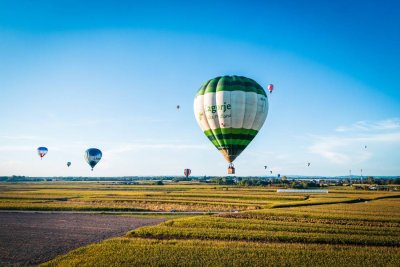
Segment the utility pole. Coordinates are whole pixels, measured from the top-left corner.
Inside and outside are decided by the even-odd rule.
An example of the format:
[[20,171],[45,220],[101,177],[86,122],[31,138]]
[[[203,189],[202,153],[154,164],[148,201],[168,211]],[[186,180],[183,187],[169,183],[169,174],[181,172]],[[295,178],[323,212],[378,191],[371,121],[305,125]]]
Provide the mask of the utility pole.
[[352,179],[351,172],[351,168],[349,171],[349,181],[350,187],[352,185],[351,180]]

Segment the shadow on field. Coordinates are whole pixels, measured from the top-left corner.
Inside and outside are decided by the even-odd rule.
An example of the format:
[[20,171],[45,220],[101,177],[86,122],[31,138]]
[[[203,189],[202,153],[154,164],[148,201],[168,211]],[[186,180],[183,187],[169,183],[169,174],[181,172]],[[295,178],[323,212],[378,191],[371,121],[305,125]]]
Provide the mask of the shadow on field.
[[66,253],[71,250],[94,242],[98,242],[107,238],[124,235],[128,231],[143,226],[157,224],[166,220],[158,218],[142,218],[127,216],[97,215],[89,214],[51,214],[31,213],[27,214],[21,213],[0,213],[0,266],[3,264],[14,264],[31,265],[41,263],[49,260],[55,257]]

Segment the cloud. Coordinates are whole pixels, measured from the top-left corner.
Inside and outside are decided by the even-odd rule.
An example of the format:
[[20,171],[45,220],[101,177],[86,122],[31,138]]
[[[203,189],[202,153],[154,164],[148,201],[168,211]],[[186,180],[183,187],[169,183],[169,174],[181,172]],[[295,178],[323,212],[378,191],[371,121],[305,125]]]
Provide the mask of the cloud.
[[376,149],[373,151],[379,150],[379,146],[386,144],[400,144],[400,119],[389,119],[375,122],[359,121],[350,126],[341,126],[335,129],[339,134],[327,136],[312,136],[314,139],[314,143],[307,149],[312,153],[319,155],[333,163],[337,164],[360,163],[372,158],[373,154],[372,150],[368,150],[368,146],[373,145]]
[[23,162],[18,160],[8,160],[6,161],[0,162],[0,166],[4,167],[8,167],[19,166],[23,164]]
[[6,135],[8,136],[0,136],[0,138],[11,140],[37,140],[43,137],[28,135],[20,135],[10,136]]
[[[0,146],[0,152],[11,152],[30,151],[36,151],[38,147],[36,146],[19,146],[17,145],[13,146],[7,145],[5,146]],[[50,146],[52,147],[46,146],[52,151],[62,151],[68,148],[70,148],[70,146],[65,146],[65,148],[61,148],[56,146]]]
[[338,132],[345,132],[366,131],[375,131],[388,130],[392,130],[399,129],[400,127],[400,119],[398,118],[390,118],[392,119],[388,119],[375,122],[367,121],[359,121],[349,126],[340,126],[336,128],[337,133]]
[[350,155],[340,151],[344,149],[343,148],[348,146],[356,140],[349,138],[342,138],[334,136],[329,137],[315,137],[316,139],[315,143],[308,148],[311,153],[317,154],[327,159],[333,163],[339,164],[343,164],[350,161]]
[[31,151],[36,149],[37,148],[33,148],[30,146],[0,146],[0,152],[8,152],[25,151]]
[[209,146],[204,145],[188,144],[180,144],[173,142],[169,143],[150,143],[152,144],[146,143],[131,143],[118,145],[116,148],[109,149],[104,151],[109,155],[116,155],[129,152],[146,149],[159,150],[159,149],[178,150],[204,150],[209,149]]

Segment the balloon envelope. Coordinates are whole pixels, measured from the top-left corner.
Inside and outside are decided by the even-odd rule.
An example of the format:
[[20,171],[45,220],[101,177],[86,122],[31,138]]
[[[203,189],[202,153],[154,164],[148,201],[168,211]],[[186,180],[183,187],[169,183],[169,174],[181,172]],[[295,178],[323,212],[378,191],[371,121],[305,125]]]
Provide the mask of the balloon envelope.
[[191,174],[191,170],[189,169],[184,169],[184,175],[187,177]]
[[71,163],[72,162],[67,162],[67,166],[70,167]]
[[224,76],[212,79],[206,82],[198,91],[194,100],[194,111],[197,122],[204,133],[212,143],[223,155],[228,162],[232,163],[254,138],[264,124],[268,111],[268,99],[264,90],[258,83],[251,79],[240,76]]
[[102,153],[99,149],[95,148],[90,148],[85,151],[85,158],[88,164],[91,166],[92,169],[92,171],[95,166],[101,159],[102,157]]
[[269,84],[267,88],[270,93],[272,93],[273,89],[274,89],[274,85],[273,84]]
[[38,154],[40,157],[41,158],[42,158],[47,154],[48,150],[46,147],[39,147],[37,150]]

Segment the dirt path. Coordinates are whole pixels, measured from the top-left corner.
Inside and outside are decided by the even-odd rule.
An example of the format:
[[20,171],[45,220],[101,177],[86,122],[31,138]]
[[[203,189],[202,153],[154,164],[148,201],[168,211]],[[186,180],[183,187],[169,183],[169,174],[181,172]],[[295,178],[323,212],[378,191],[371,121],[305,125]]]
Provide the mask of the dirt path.
[[128,231],[146,225],[154,225],[166,220],[157,218],[142,218],[127,216],[99,215],[89,214],[71,214],[15,213],[0,213],[0,267],[2,264],[15,264],[32,265],[47,261],[57,256],[79,247],[111,237],[124,235]]
[[198,215],[217,214],[221,214],[230,213],[234,211],[169,211],[171,212],[165,211],[99,211],[83,210],[75,211],[77,210],[72,211],[66,210],[65,211],[61,210],[56,211],[50,210],[1,210],[0,208],[0,213],[33,213],[56,214],[92,214],[115,215],[189,215]]

